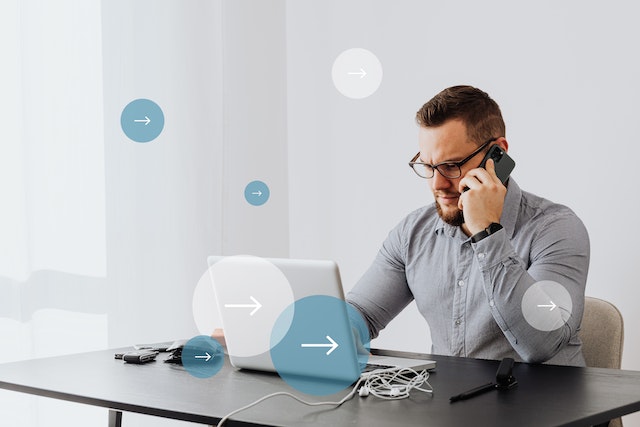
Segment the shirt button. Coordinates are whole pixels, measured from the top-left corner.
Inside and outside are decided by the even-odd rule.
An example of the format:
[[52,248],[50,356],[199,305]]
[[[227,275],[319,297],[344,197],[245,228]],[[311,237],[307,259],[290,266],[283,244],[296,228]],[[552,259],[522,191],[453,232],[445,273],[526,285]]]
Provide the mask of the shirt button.
[[490,307],[494,307],[495,305],[494,301],[492,298],[489,302]]
[[455,322],[456,325],[460,325],[461,324],[461,320],[460,319],[456,319]]
[[457,284],[461,287],[464,286],[465,283],[464,280],[459,280]]
[[479,260],[483,260],[485,257],[485,253],[479,253],[477,256]]

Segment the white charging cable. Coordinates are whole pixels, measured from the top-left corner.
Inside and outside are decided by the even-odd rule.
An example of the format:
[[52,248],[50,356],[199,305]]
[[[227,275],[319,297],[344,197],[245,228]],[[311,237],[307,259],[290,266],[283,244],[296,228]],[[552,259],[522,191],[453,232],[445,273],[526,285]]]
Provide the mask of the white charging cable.
[[433,393],[433,388],[428,382],[429,373],[425,370],[418,372],[409,368],[402,368],[397,370],[384,371],[377,373],[373,373],[368,376],[359,391],[360,397],[365,397],[370,394],[382,399],[392,400],[403,399],[409,397],[411,391],[416,390],[426,393]]
[[302,399],[295,395],[288,392],[278,392],[267,395],[245,406],[235,410],[225,416],[218,422],[217,427],[221,427],[230,417],[240,412],[248,409],[268,399],[278,396],[286,396],[294,399],[297,401],[309,406],[313,406],[332,405],[337,407],[354,397],[358,389],[364,380],[360,378],[349,393],[339,401],[331,402],[309,402]]
[[[268,399],[278,396],[286,396],[294,399],[299,402],[309,406],[313,406],[332,405],[338,407],[355,396],[356,392],[363,397],[367,396],[370,394],[379,398],[389,400],[403,399],[409,397],[410,390],[417,390],[426,393],[432,393],[434,388],[427,382],[429,375],[426,370],[419,372],[409,368],[401,368],[396,370],[383,371],[378,373],[371,373],[365,378],[360,378],[349,393],[339,401],[331,402],[308,402],[289,392],[278,392],[267,395],[245,406],[235,410],[226,415],[218,422],[217,427],[222,427],[227,420],[234,415],[250,408]],[[426,384],[426,388],[422,386]]]

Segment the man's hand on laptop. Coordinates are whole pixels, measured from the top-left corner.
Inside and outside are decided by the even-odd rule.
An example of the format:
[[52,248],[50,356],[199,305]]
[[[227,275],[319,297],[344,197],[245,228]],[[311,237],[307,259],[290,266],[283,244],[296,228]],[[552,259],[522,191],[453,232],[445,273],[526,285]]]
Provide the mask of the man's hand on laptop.
[[225,331],[221,328],[216,328],[211,335],[211,337],[218,341],[220,345],[221,345],[226,348],[226,342],[224,332]]

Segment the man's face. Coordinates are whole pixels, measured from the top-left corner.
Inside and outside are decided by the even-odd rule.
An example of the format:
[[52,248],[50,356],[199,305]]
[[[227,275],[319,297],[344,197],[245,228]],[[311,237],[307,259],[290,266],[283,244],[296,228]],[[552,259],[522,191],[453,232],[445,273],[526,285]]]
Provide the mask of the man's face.
[[[464,159],[477,149],[477,145],[469,141],[464,123],[459,120],[450,120],[439,126],[435,127],[420,127],[419,132],[420,161],[433,165],[447,161],[455,162]],[[458,183],[469,170],[478,167],[484,153],[484,149],[461,167],[462,174],[459,178],[453,179],[442,176],[439,171],[435,171],[433,178],[427,180],[432,190],[439,215],[446,223],[459,227],[464,221],[462,212],[458,207],[458,200],[460,196],[458,189]]]

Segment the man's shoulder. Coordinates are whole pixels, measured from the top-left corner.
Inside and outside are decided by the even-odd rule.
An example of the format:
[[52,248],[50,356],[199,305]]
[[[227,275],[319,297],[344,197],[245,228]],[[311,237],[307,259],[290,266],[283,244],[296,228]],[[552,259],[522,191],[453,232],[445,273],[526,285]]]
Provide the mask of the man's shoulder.
[[558,203],[530,192],[522,190],[515,181],[510,180],[501,222],[506,229],[510,236],[538,236],[542,234],[548,235],[556,233],[560,230],[574,232],[581,235],[587,233],[584,225],[574,211],[564,204]]
[[561,203],[555,202],[532,193],[523,191],[521,199],[518,217],[515,227],[517,229],[529,229],[533,231],[537,234],[541,233],[546,234],[557,234],[558,237],[567,233],[573,233],[577,236],[588,235],[585,225],[575,212],[569,207]]
[[577,216],[573,210],[564,204],[552,201],[548,199],[527,191],[522,191],[520,206],[521,212],[530,217],[549,216],[573,216],[577,218]]
[[585,225],[575,212],[567,206],[528,192],[522,191],[519,212],[511,236],[512,242],[523,251],[528,252],[531,259],[547,254],[551,251],[556,251],[558,255],[564,254],[581,254],[588,259],[589,249],[589,234]]

